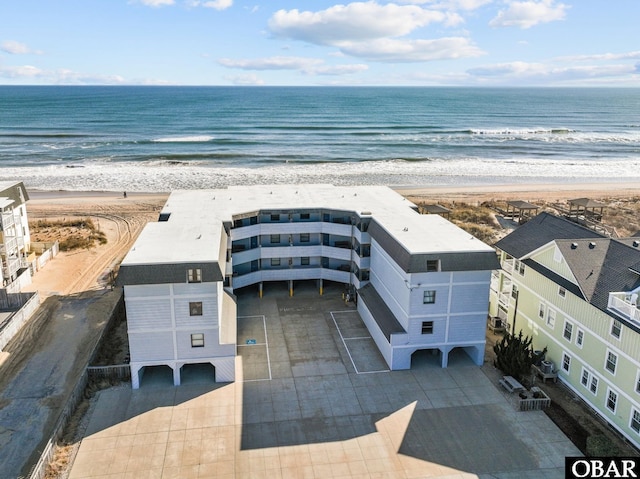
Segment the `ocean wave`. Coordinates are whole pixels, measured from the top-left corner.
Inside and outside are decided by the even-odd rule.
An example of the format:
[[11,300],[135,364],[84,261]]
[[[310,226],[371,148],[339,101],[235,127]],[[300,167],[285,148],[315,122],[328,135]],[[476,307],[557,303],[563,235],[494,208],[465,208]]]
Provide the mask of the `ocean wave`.
[[559,160],[524,160],[520,159],[494,160],[475,158],[448,160],[434,158],[429,160],[415,161],[402,159],[359,162],[325,163],[320,168],[318,164],[296,164],[280,163],[249,167],[214,167],[197,164],[160,163],[156,164],[128,163],[84,163],[82,167],[67,168],[65,164],[48,166],[8,167],[2,169],[2,180],[24,181],[28,188],[45,190],[162,192],[178,189],[222,188],[231,185],[331,183],[340,185],[439,186],[486,184],[532,183],[640,181],[640,173],[634,175],[629,172],[640,172],[640,159],[634,160],[612,159],[599,161]]
[[201,143],[208,142],[214,139],[214,137],[209,135],[193,135],[189,136],[163,137],[151,140],[152,142],[157,143]]
[[513,136],[536,135],[563,134],[575,133],[577,131],[567,128],[542,128],[528,129],[495,128],[490,129],[471,129],[467,131],[473,135],[503,136]]

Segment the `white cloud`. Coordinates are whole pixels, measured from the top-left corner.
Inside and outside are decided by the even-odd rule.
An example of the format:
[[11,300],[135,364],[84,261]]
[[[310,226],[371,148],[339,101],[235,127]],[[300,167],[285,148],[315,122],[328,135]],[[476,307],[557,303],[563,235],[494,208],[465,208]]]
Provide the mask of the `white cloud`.
[[242,86],[259,86],[265,84],[264,80],[260,78],[254,74],[245,74],[247,75],[229,76],[225,77],[225,79],[235,85]]
[[557,58],[557,61],[609,61],[613,60],[636,59],[640,59],[640,51],[631,51],[633,52],[620,53],[616,54],[610,53],[601,54],[585,55],[570,56],[562,57]]
[[637,65],[626,65],[622,64],[610,65],[562,66],[557,66],[552,63],[530,63],[518,61],[484,66],[467,70],[470,76],[480,80],[487,80],[496,84],[512,84],[535,85],[543,84],[548,85],[578,84],[591,82],[604,79],[615,80],[619,79],[629,81],[631,75],[637,74]]
[[562,3],[554,4],[554,0],[542,0],[538,1],[508,1],[508,9],[499,11],[497,16],[488,23],[493,27],[508,27],[515,26],[523,29],[527,29],[540,23],[545,23],[553,21],[562,20],[565,16],[566,10],[570,7]]
[[322,60],[300,57],[286,57],[279,56],[274,57],[255,59],[239,59],[241,60],[225,59],[225,58],[218,60],[218,63],[229,68],[235,68],[247,70],[302,70],[310,68],[314,65],[323,64]]
[[202,6],[208,8],[212,8],[218,10],[224,10],[230,8],[233,4],[233,0],[210,0],[212,1],[208,1],[202,2]]
[[13,66],[0,66],[0,78],[5,78],[15,80],[22,80],[37,81],[41,83],[54,84],[123,84],[125,81],[123,77],[116,75],[88,75],[66,69],[47,70],[43,70],[37,67],[29,65]]
[[18,55],[25,54],[35,54],[39,55],[43,53],[38,50],[33,50],[26,45],[22,43],[12,40],[8,40],[1,43],[0,46],[0,50],[10,54],[14,54]]
[[485,5],[493,2],[495,0],[443,0],[439,1],[435,0],[400,0],[400,3],[420,5],[428,4],[435,9],[439,9],[459,11],[459,10],[466,11],[470,11],[475,10]]
[[326,65],[323,60],[303,57],[285,57],[280,56],[255,59],[242,59],[238,60],[228,59],[220,59],[218,63],[229,68],[236,68],[246,70],[256,70],[260,71],[273,70],[292,70],[311,75],[341,75],[357,73],[368,69],[368,65],[359,64]]
[[154,7],[169,6],[174,4],[176,2],[173,0],[139,0],[143,5],[148,6]]
[[308,42],[320,45],[335,45],[345,41],[366,41],[386,37],[394,37],[407,35],[416,29],[434,23],[443,23],[447,25],[456,25],[464,20],[457,14],[424,9],[413,5],[402,6],[391,3],[384,6],[370,0],[369,2],[356,2],[345,5],[336,5],[325,10],[316,12],[293,10],[279,10],[269,19],[269,28],[274,35]]
[[382,39],[369,42],[361,42],[350,44],[343,44],[340,49],[346,54],[375,61],[399,63],[404,62],[419,62],[480,56],[485,53],[466,38],[458,37],[451,37],[432,40],[412,40]]

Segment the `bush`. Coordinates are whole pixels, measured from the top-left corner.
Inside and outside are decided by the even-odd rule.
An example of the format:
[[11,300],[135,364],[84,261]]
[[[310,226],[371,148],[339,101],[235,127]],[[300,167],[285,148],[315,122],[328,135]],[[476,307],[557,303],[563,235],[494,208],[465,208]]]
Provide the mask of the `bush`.
[[530,374],[532,365],[547,352],[547,347],[538,355],[534,354],[531,345],[533,339],[527,336],[523,338],[522,329],[517,336],[511,335],[505,335],[502,340],[495,345],[493,349],[496,355],[494,365],[507,375],[512,376],[518,380],[522,379]]

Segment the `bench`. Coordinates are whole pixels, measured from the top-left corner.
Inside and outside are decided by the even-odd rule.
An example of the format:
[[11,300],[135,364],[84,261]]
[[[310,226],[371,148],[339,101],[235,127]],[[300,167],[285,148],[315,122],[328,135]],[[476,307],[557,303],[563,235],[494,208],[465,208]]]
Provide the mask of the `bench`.
[[504,387],[507,391],[511,393],[515,391],[520,391],[525,389],[516,379],[511,376],[504,376],[499,380],[499,384]]

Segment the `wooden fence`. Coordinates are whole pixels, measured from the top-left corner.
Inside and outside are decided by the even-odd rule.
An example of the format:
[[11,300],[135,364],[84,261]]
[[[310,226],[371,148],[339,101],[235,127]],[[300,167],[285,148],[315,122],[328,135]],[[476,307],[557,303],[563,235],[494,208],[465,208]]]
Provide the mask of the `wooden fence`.
[[519,400],[519,411],[528,411],[543,410],[551,405],[551,400],[540,388],[535,387],[531,388],[531,389],[534,394],[539,397],[533,397]]
[[122,365],[104,366],[91,366],[87,368],[88,375],[90,379],[106,379],[129,380],[131,376],[130,366],[127,363]]

